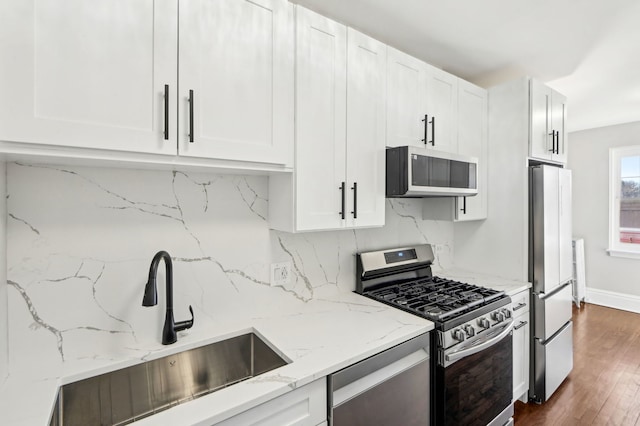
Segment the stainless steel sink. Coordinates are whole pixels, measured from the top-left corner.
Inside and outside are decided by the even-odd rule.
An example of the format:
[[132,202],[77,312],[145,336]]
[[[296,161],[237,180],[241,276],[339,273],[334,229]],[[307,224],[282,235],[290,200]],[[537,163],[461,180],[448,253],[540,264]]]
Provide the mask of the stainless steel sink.
[[249,333],[211,344],[65,385],[60,388],[58,397],[50,425],[124,425],[177,405],[269,371],[288,363],[254,333]]

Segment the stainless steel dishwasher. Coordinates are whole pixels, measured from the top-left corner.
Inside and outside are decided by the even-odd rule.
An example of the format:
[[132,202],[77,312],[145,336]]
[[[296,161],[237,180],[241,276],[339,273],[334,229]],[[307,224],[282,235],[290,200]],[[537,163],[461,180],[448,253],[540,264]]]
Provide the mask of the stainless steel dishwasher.
[[430,389],[429,334],[426,333],[330,375],[328,385],[329,425],[340,426],[376,425],[395,426],[417,426],[429,425],[430,417]]

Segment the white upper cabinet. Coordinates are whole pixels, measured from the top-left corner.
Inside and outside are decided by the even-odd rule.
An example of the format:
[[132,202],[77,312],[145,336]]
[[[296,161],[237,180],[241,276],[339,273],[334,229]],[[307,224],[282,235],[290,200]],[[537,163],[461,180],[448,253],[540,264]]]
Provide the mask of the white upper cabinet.
[[347,215],[346,201],[348,188],[345,177],[346,157],[346,43],[347,27],[301,7],[296,8],[296,126],[295,130],[296,152],[295,172],[296,176],[295,192],[297,231],[341,228]]
[[[426,100],[427,100],[425,112],[428,118],[428,128],[427,130],[428,142],[427,146],[430,146],[437,150],[454,153],[458,152],[458,105],[458,84],[459,78],[453,75],[426,64]],[[460,123],[460,125],[465,125],[465,123]]]
[[289,232],[380,226],[384,225],[385,195],[385,141],[386,46],[358,32],[297,5],[296,10],[296,79],[295,170],[292,176],[271,176],[269,183],[269,220],[272,228]]
[[453,75],[425,63],[409,55],[389,47],[387,58],[387,146],[416,146],[456,153],[457,149],[457,126],[458,78]]
[[291,166],[293,158],[293,44],[293,6],[285,0],[98,0],[91,2],[79,0],[36,0],[27,2],[3,2],[0,6],[0,38],[8,41],[0,44],[0,58],[11,58],[11,66],[2,67],[0,77],[0,140],[85,148],[166,154]]
[[487,94],[486,90],[460,79],[458,85],[458,152],[478,158],[477,182],[478,194],[471,197],[456,197],[456,221],[465,221],[486,219],[487,215],[488,195],[488,152],[487,141],[488,137],[487,124],[488,117]]
[[347,160],[346,177],[351,199],[348,205],[347,226],[358,227],[383,226],[385,221],[385,128],[386,60],[387,46],[382,43],[349,28],[347,50],[347,139],[346,144]]
[[566,112],[566,97],[538,81],[531,78],[530,85],[530,125],[531,131],[529,141],[529,155],[533,158],[563,163],[567,162]]
[[[177,38],[177,0],[97,0],[90,2],[79,0],[35,0],[31,1],[8,1],[0,3],[0,54],[3,64],[0,68],[0,140],[116,150],[176,154]],[[165,122],[168,126],[165,138]]]
[[392,48],[387,47],[387,127],[386,146],[405,146],[403,145],[425,147],[425,137],[429,124],[424,122],[427,107],[426,98],[426,64],[418,59]]
[[293,5],[283,0],[190,0],[180,2],[179,26],[180,30],[179,45],[179,154],[188,156],[273,163],[291,163],[293,139]]

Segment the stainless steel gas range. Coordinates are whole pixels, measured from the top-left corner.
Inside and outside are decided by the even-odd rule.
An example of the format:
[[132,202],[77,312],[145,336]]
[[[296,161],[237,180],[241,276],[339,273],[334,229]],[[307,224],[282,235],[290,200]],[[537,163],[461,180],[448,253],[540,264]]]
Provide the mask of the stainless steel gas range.
[[430,244],[357,254],[357,267],[356,292],[365,296],[430,320],[436,325],[431,337],[431,418],[420,424],[447,425],[485,425],[500,426],[511,423],[513,414],[512,395],[513,360],[512,355],[512,313],[510,307],[511,300],[503,292],[433,276],[431,268],[434,258]]

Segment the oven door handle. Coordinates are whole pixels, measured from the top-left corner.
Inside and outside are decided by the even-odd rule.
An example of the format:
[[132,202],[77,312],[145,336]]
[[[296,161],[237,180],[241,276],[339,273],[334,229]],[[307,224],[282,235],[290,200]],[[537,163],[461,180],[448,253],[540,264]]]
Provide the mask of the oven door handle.
[[508,323],[502,326],[504,328],[496,335],[486,340],[482,340],[477,344],[473,346],[453,352],[449,354],[445,354],[445,361],[450,364],[465,357],[482,351],[492,346],[500,341],[512,332],[512,327],[513,321],[509,321]]

